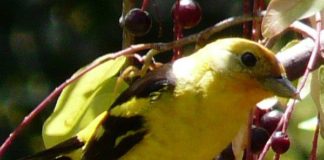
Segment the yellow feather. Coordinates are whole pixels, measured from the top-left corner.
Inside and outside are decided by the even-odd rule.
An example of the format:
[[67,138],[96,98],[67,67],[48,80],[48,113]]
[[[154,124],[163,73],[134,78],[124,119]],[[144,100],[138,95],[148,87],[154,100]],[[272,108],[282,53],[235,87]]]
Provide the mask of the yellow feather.
[[[220,153],[233,139],[242,126],[248,122],[249,113],[258,101],[259,101],[274,94],[269,90],[264,87],[263,80],[269,77],[277,77],[285,75],[283,68],[280,63],[276,60],[272,52],[258,44],[244,39],[233,38],[216,41],[206,46],[190,56],[177,60],[173,65],[172,71],[176,78],[176,87],[173,93],[164,93],[160,99],[152,104],[146,99],[140,99],[134,98],[130,101],[118,107],[119,113],[113,111],[114,114],[123,115],[119,112],[127,113],[140,114],[144,116],[146,121],[145,125],[148,129],[148,134],[126,154],[121,158],[128,160],[148,160],[152,159],[159,160],[173,159],[190,160],[195,159],[200,160],[207,159],[211,159]],[[254,68],[247,68],[241,63],[240,56],[246,52],[252,52],[258,59],[258,65]],[[146,110],[142,112],[138,112],[138,106]]]
[[[128,147],[120,153],[126,153],[119,159],[128,160],[210,160],[219,154],[235,137],[240,129],[248,123],[248,117],[250,112],[261,99],[274,95],[286,97],[296,97],[296,91],[285,77],[285,71],[272,52],[264,47],[254,42],[239,38],[228,38],[215,41],[198,50],[190,56],[179,59],[172,64],[170,72],[175,80],[174,89],[155,95],[153,101],[151,97],[140,96],[128,97],[127,101],[116,106],[112,106],[111,110],[103,113],[77,135],[79,140],[86,143],[84,147],[71,154],[73,159],[80,159],[84,155],[105,159],[116,156],[96,152],[100,146],[100,152],[117,146],[106,146],[105,143],[112,145],[120,144],[122,140],[127,140],[127,135],[134,135],[139,131],[146,131],[144,137],[128,150]],[[126,117],[137,116],[143,118],[144,124],[135,124],[135,130],[128,130],[127,126],[121,126],[123,133],[115,132],[113,144],[104,140],[99,143],[101,136],[107,136],[114,133],[109,126],[109,116],[117,117],[124,120],[130,120]],[[118,130],[118,121],[114,121],[113,128]],[[144,128],[136,128],[136,125]],[[244,59],[246,54],[248,58]],[[95,155],[90,154],[95,152]]]

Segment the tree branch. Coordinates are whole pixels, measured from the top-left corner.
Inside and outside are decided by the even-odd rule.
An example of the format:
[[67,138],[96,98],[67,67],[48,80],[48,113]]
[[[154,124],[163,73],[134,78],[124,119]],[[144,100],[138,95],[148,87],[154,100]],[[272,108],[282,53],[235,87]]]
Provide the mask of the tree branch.
[[[276,55],[278,59],[282,62],[286,69],[287,75],[290,80],[294,80],[297,79],[303,75],[307,66],[310,56],[315,44],[314,40],[310,38],[306,38],[294,46],[284,51],[279,53]],[[316,60],[314,67],[311,69],[313,70],[317,69],[320,65],[324,63],[324,61],[323,57],[318,57],[317,62]],[[322,29],[321,36],[321,53],[324,54],[324,33]]]
[[[206,29],[199,33],[191,35],[180,40],[167,43],[155,43],[141,44],[133,45],[111,55],[106,55],[100,58],[100,60],[94,62],[88,66],[83,72],[73,76],[65,82],[63,83],[45,99],[38,105],[34,111],[30,113],[16,129],[5,141],[0,147],[0,160],[13,141],[32,120],[51,102],[56,98],[65,87],[74,81],[93,68],[110,59],[113,59],[117,57],[122,55],[127,56],[139,51],[150,49],[155,49],[161,52],[165,51],[188,44],[196,42],[200,46],[204,45],[209,36],[226,28],[235,25],[251,20],[256,17],[244,16],[240,16],[242,17],[230,18],[218,23],[211,27]],[[277,58],[282,62],[286,69],[288,78],[291,80],[295,80],[303,75],[306,69],[310,56],[315,44],[313,39],[307,38],[298,43],[298,44],[284,51],[277,54]],[[313,70],[317,69],[324,61],[323,57],[319,56],[314,66]],[[324,55],[324,31],[321,34],[321,54],[318,55]]]

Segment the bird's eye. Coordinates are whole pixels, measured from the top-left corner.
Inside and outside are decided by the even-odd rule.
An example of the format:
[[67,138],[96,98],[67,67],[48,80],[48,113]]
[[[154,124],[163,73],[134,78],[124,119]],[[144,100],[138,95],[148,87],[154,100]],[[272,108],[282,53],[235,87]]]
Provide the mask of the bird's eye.
[[257,59],[251,52],[246,52],[241,56],[241,60],[244,65],[248,67],[252,67],[256,65]]

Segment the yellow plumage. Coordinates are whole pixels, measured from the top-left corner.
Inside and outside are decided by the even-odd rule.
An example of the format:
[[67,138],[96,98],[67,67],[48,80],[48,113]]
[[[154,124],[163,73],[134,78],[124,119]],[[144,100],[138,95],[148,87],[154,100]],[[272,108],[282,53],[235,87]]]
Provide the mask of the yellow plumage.
[[[210,160],[220,153],[233,139],[241,127],[248,122],[248,117],[250,112],[260,100],[275,94],[280,96],[289,97],[295,97],[295,90],[286,79],[283,67],[276,59],[273,53],[264,47],[254,42],[238,38],[228,38],[213,42],[200,49],[190,56],[179,59],[172,64],[168,66],[148,74],[144,78],[137,81],[117,99],[109,111],[105,112],[106,117],[95,132],[89,139],[89,143],[82,148],[84,153],[83,159],[92,160],[116,159],[135,160],[164,160],[168,159],[187,160]],[[128,121],[133,118],[136,122]]]
[[[249,113],[257,102],[272,95],[272,92],[265,90],[261,83],[257,79],[273,74],[273,76],[280,76],[284,74],[283,68],[277,61],[272,53],[268,50],[261,46],[246,40],[240,39],[225,39],[210,44],[190,56],[176,61],[173,66],[173,72],[175,72],[177,85],[173,93],[164,95],[156,102],[152,105],[147,100],[145,104],[140,100],[134,102],[130,104],[124,104],[128,107],[125,111],[141,106],[144,108],[151,108],[146,111],[140,112],[146,119],[149,132],[144,139],[126,154],[122,159],[139,159],[143,160],[148,159],[210,159],[214,157],[224,149],[229,144],[243,124],[248,122]],[[251,74],[239,62],[240,55],[245,52],[251,52],[257,55],[264,64],[260,64]]]

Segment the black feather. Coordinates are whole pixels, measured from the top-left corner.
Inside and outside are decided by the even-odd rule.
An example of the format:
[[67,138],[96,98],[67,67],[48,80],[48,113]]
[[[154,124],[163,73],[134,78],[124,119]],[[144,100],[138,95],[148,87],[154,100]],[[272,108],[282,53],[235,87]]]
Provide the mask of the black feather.
[[[105,131],[102,136],[92,141],[91,142],[83,157],[84,160],[115,160],[119,158],[123,155],[144,137],[146,130],[143,130],[144,120],[142,116],[124,117],[109,116],[103,125]],[[127,136],[118,143],[117,143],[116,139],[123,135],[126,135],[130,130],[136,133],[128,136]]]
[[[104,120],[102,124],[105,131],[103,135],[97,139],[92,141],[85,153],[83,160],[114,160],[118,159],[128,152],[130,149],[140,142],[149,131],[144,128],[145,122],[144,116],[137,115],[130,117],[121,117],[110,115],[108,115],[107,119]],[[175,78],[171,71],[172,64],[166,64],[160,68],[145,75],[145,77],[138,79],[126,90],[117,98],[110,108],[111,109],[120,105],[121,105],[129,100],[134,97],[139,98],[146,98],[148,97],[155,101],[162,92],[171,91],[175,88]],[[121,137],[124,137],[121,141],[117,143],[116,139]],[[127,135],[130,130],[134,134]]]
[[56,160],[61,158],[65,159],[69,157],[59,157],[63,154],[66,154],[72,151],[82,147],[84,144],[84,142],[79,141],[77,137],[73,137],[56,145],[48,149],[41,152],[36,153],[36,154],[19,159],[20,160]]
[[[142,116],[122,117],[108,115],[102,124],[105,131],[101,137],[95,137],[89,144],[83,156],[83,160],[114,160],[119,158],[126,154],[129,150],[143,139],[148,130],[144,130],[145,120]],[[110,108],[111,109],[120,105],[134,97],[139,98],[146,98],[151,96],[152,101],[156,100],[162,92],[174,90],[175,84],[175,78],[171,71],[172,64],[166,64],[160,68],[146,74],[145,77],[138,79],[116,99]],[[51,148],[30,156],[25,157],[19,160],[69,160],[70,158],[64,155],[82,147],[84,143],[79,141],[77,137],[76,136]],[[117,143],[116,141],[120,136],[125,136]],[[126,135],[130,131],[134,132],[132,134]]]
[[159,91],[165,88],[166,86],[168,91],[174,89],[175,85],[175,78],[171,70],[172,65],[170,64],[165,64],[160,68],[146,74],[145,77],[138,79],[126,90],[117,98],[110,108],[111,109],[131,99],[132,97],[143,98],[149,97],[151,93]]

